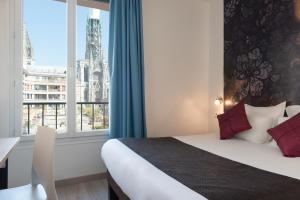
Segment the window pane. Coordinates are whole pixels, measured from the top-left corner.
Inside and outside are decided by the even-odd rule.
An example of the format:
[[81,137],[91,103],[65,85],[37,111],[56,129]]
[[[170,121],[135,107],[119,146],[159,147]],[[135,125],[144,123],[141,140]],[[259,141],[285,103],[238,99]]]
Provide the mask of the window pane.
[[109,90],[108,69],[107,57],[108,41],[108,31],[109,15],[108,11],[101,10],[77,5],[77,76],[76,83],[77,117],[77,131],[88,131],[98,129],[104,129],[108,128],[108,94]]
[[66,132],[66,82],[67,61],[66,40],[66,3],[53,0],[23,0],[23,88],[23,134],[35,134],[37,126],[43,125],[55,128],[60,132]]

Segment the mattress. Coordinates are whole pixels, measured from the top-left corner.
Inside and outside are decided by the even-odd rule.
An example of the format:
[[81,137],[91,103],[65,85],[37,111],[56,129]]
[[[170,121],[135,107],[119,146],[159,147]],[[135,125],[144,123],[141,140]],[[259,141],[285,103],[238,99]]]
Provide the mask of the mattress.
[[[205,197],[197,193],[166,174],[154,166],[146,160],[134,152],[121,142],[118,140],[113,139],[104,144],[102,151],[102,157],[112,177],[130,199],[137,199],[141,200],[146,199],[154,199],[158,200],[163,199],[206,199]],[[217,155],[238,162],[264,170],[294,178],[300,180],[300,175],[298,170],[300,165],[300,158],[289,158],[283,157],[279,149],[273,146],[265,144],[256,144],[241,140],[236,139],[228,140],[218,140],[219,135],[213,133],[203,135],[178,137],[174,137],[183,142]]]

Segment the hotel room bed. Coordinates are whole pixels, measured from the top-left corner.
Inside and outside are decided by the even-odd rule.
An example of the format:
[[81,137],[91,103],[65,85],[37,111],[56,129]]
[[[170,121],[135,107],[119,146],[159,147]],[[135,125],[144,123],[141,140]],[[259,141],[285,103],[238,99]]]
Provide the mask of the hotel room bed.
[[128,198],[134,200],[180,200],[185,199],[192,200],[215,199],[273,199],[300,199],[300,158],[290,158],[284,157],[278,147],[267,144],[257,144],[238,139],[224,140],[219,140],[219,134],[210,134],[169,138],[143,139],[126,139],[122,140],[112,139],[105,143],[102,149],[102,157],[108,170],[110,179],[121,191]]

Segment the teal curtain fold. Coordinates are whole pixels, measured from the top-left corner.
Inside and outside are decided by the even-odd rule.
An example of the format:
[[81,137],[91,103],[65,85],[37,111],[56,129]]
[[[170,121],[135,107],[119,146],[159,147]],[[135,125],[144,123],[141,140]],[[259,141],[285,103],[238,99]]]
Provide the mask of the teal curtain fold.
[[144,66],[143,43],[142,9],[142,0],[110,0],[110,19],[109,48],[110,84],[110,138],[125,138],[130,137],[139,138],[146,137],[145,103],[144,96]]

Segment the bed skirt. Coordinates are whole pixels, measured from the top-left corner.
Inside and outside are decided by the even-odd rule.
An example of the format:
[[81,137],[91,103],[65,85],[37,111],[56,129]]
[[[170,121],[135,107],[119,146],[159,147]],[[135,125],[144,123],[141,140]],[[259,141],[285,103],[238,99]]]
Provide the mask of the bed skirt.
[[108,194],[109,200],[130,200],[129,198],[122,190],[119,186],[114,180],[110,174],[108,170],[106,173],[106,177],[108,184]]

